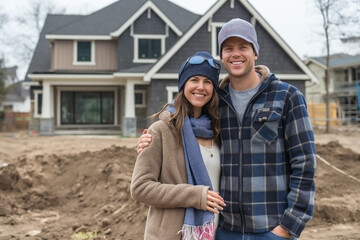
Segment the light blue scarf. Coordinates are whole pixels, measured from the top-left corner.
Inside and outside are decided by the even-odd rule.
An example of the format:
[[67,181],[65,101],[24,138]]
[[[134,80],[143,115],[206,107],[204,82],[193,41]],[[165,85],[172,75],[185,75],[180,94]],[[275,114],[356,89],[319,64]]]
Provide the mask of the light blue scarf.
[[[211,127],[211,121],[207,115],[203,115],[199,118],[190,118],[186,116],[181,134],[184,151],[186,168],[188,179],[188,184],[209,186],[212,191],[212,184],[205,166],[196,137],[211,139],[215,136]],[[191,207],[192,208],[186,208],[184,223],[182,230],[178,231],[182,233],[182,239],[201,239],[205,237],[208,239],[212,239],[214,234],[214,214],[208,211],[196,209]],[[173,114],[175,111],[175,106],[170,105],[165,109]]]

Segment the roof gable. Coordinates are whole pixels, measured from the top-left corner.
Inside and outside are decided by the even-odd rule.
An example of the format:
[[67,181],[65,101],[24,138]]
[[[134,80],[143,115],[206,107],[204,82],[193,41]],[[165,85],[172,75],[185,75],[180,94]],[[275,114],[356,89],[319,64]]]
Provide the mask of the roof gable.
[[151,1],[148,1],[139,8],[131,17],[116,30],[114,31],[109,34],[113,37],[117,37],[121,35],[126,29],[132,25],[135,20],[139,18],[146,10],[150,9],[156,13],[163,21],[167,23],[172,30],[180,37],[183,33],[175,24],[171,22],[169,18]]
[[[198,20],[180,40],[158,61],[150,70],[145,76],[144,80],[149,81],[181,48],[202,26],[208,22],[216,21],[216,19],[213,19],[215,14],[222,8],[225,3],[229,4],[230,8],[234,8],[235,3],[234,0],[230,1],[226,0],[219,0],[200,18]],[[250,22],[254,25],[260,24],[265,30],[275,41],[283,50],[303,72],[308,76],[308,78],[314,82],[317,82],[317,79],[314,75],[309,69],[295,53],[286,43],[267,22],[256,10],[247,0],[236,0],[244,6],[248,13],[252,15]],[[229,16],[230,18],[229,20],[234,17]],[[243,17],[237,15],[236,17]],[[261,58],[261,51],[260,53],[260,60]]]

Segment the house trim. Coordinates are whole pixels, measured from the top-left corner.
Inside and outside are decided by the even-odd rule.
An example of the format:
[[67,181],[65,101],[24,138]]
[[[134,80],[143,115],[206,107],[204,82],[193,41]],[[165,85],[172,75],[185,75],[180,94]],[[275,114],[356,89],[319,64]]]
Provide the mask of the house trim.
[[147,93],[146,89],[135,89],[134,92],[134,94],[141,93],[142,95],[142,103],[140,104],[135,104],[135,108],[145,108],[147,106],[146,99],[147,99],[146,97],[146,93]]
[[55,79],[112,79],[114,78],[113,74],[106,75],[94,74],[28,74],[28,77],[32,79],[33,80],[39,80],[50,79],[48,80]]
[[110,36],[116,38],[120,36],[126,29],[132,25],[134,21],[138,18],[149,8],[150,8],[167,24],[178,36],[182,36],[183,34],[180,29],[176,27],[176,25],[171,22],[169,18],[167,18],[165,14],[163,14],[161,10],[153,3],[151,1],[147,1],[144,5],[125,22],[120,28],[115,31],[110,33]]
[[280,79],[285,80],[283,79],[290,80],[310,80],[309,76],[305,74],[276,74],[276,76]]
[[[81,87],[76,87],[70,86],[72,87],[65,86],[61,86],[63,87],[58,87],[56,88],[57,94],[57,104],[56,102],[57,112],[56,127],[58,127],[65,126],[61,124],[61,111],[60,113],[61,107],[61,92],[66,90],[71,91],[85,91],[83,92],[90,91],[96,91],[94,92],[103,91],[110,91],[114,92],[114,123],[112,124],[95,124],[93,125],[100,126],[117,126],[118,118],[118,94],[117,87],[91,87],[87,86]],[[66,124],[66,126],[72,126],[78,126],[81,124]],[[89,126],[89,124],[86,125]]]
[[39,82],[37,81],[30,81],[32,82],[28,81],[24,81],[23,84],[24,87],[35,86],[40,86]]
[[217,51],[217,38],[216,29],[217,27],[221,27],[225,25],[227,23],[225,22],[211,22],[209,23],[210,27],[209,27],[211,30],[211,44],[212,56],[217,59],[220,59],[220,56],[218,52]]
[[51,34],[47,34],[45,37],[46,39],[50,41],[55,40],[112,40],[114,39],[110,36],[100,35],[67,35]]
[[171,103],[171,102],[173,99],[173,93],[178,92],[178,86],[166,86],[167,94],[167,103]]
[[145,74],[146,73],[127,73],[117,72],[112,75],[115,77],[134,77],[143,78]]
[[153,77],[155,79],[176,79],[178,78],[178,74],[172,73],[156,73],[158,74],[154,74]]

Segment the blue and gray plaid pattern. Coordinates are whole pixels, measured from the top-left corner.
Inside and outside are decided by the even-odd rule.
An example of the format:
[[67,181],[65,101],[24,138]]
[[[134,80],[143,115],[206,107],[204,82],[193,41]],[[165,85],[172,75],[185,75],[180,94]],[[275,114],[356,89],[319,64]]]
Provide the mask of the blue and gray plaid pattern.
[[262,83],[258,92],[250,101],[244,114],[241,125],[237,117],[236,112],[232,105],[228,86],[219,91],[220,99],[219,111],[221,118],[221,165],[222,169],[221,180],[221,193],[227,205],[222,212],[220,219],[219,228],[238,232],[259,233],[269,231],[279,224],[291,233],[298,237],[313,214],[315,185],[314,181],[315,169],[315,149],[313,132],[307,112],[305,100],[301,92],[294,87],[279,80],[274,74],[270,74]]

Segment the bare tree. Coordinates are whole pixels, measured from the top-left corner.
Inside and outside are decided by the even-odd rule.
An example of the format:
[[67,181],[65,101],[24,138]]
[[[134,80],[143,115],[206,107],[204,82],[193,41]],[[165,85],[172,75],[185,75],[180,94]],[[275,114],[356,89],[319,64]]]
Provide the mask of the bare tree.
[[4,100],[6,95],[8,91],[8,90],[5,85],[5,79],[7,76],[7,71],[4,65],[4,60],[2,59],[0,59],[0,107],[2,104],[3,100]]
[[7,20],[7,15],[4,13],[0,12],[0,30],[6,22]]
[[3,38],[2,36],[6,35],[4,34],[3,29],[5,25],[8,20],[8,18],[7,14],[3,13],[0,8],[0,43],[3,42]]
[[330,64],[331,44],[331,40],[337,38],[338,40],[341,36],[345,36],[350,34],[354,34],[354,30],[353,23],[359,23],[358,12],[360,0],[314,0],[317,8],[320,12],[322,17],[322,24],[323,32],[325,37],[326,55],[326,63],[325,80],[326,102],[326,132],[330,132],[330,121],[327,120],[330,119],[330,95],[329,91],[330,75]]
[[31,0],[26,2],[29,4],[24,8],[24,12],[19,18],[18,16],[16,20],[22,30],[16,37],[18,40],[16,44],[17,53],[26,65],[31,59],[32,55],[37,43],[44,23],[47,15],[56,13],[61,14],[65,13],[65,8],[61,8],[57,7],[55,3],[51,0]]

